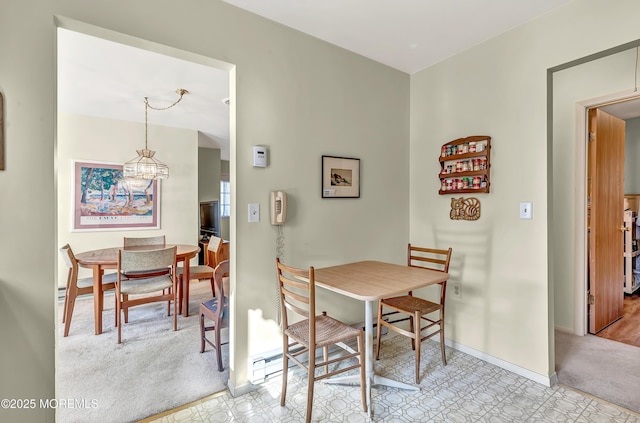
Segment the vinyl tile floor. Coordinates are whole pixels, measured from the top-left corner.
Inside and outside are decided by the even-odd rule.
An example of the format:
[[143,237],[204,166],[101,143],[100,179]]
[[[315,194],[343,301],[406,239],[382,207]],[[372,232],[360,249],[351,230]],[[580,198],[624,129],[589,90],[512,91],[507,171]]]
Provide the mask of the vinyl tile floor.
[[[640,415],[602,400],[561,385],[548,387],[456,350],[447,347],[447,366],[442,366],[439,343],[428,341],[423,343],[421,357],[421,380],[419,392],[378,386],[372,389],[372,417],[362,410],[359,386],[335,385],[322,381],[316,382],[312,418],[313,422],[447,422],[479,422],[488,423],[509,422],[605,422],[640,423]],[[302,370],[296,367],[290,370],[286,402],[285,406],[280,406],[281,375],[268,378],[253,391],[235,398],[225,391],[165,413],[145,419],[144,422],[246,422],[251,423],[274,422],[304,422],[307,394],[307,377]],[[407,338],[397,336],[387,337],[383,338],[380,361],[375,362],[376,373],[412,384],[414,380],[414,353]]]

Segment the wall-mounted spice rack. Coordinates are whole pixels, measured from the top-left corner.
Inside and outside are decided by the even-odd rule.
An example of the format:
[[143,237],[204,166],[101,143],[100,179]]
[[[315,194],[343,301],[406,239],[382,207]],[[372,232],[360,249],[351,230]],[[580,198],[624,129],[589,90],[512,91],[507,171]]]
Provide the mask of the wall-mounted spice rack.
[[478,193],[490,193],[490,166],[491,136],[471,136],[451,141],[443,145],[441,149],[441,154],[439,158],[440,166],[439,178],[441,183],[439,194]]

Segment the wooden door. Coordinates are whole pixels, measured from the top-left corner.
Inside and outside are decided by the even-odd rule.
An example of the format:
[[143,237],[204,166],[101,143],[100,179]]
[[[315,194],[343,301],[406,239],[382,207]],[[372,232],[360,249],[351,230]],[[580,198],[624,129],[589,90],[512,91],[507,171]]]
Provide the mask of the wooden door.
[[623,263],[624,159],[625,122],[599,109],[589,109],[588,188],[590,209],[589,222],[589,332],[596,333],[621,317],[623,313],[623,286],[624,282]]

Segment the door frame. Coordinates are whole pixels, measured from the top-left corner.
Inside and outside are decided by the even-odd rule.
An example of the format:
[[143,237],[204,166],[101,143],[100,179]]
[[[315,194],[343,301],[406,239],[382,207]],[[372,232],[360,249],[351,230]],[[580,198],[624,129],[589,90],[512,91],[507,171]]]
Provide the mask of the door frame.
[[588,109],[640,98],[640,93],[632,89],[589,99],[576,103],[575,110],[575,191],[575,206],[574,240],[575,248],[574,271],[574,334],[582,336],[588,334],[588,309],[587,304],[588,274],[587,267],[588,263],[587,228],[587,171]]

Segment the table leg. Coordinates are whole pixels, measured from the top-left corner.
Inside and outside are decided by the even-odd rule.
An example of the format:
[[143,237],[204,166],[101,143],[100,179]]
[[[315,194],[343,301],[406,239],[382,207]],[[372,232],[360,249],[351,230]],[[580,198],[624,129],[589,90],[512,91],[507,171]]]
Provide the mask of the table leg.
[[183,307],[183,317],[188,317],[189,307],[189,297],[190,275],[190,264],[189,266],[190,259],[185,258],[183,262],[183,282],[182,291],[183,301],[182,299]]
[[93,268],[93,286],[94,308],[94,314],[95,334],[98,335],[102,333],[102,314],[103,306],[102,279],[102,275],[103,271],[101,265],[94,265]]
[[[374,366],[373,341],[373,308],[377,301],[368,300],[365,304],[365,355],[366,387],[366,399],[369,418],[372,414],[371,388],[376,385],[381,385],[410,390],[420,390],[418,386],[408,384],[375,374]],[[340,383],[344,384],[351,383],[359,383],[359,376],[350,376],[336,377],[325,380],[328,383]]]

